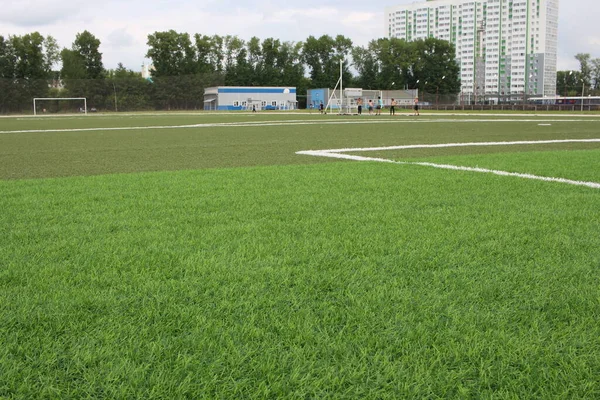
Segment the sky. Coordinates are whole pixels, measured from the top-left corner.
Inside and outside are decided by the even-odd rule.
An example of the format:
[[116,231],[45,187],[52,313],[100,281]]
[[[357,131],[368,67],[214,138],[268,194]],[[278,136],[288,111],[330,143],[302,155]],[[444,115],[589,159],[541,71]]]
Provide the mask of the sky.
[[[53,0],[0,0],[0,36],[20,35],[36,31],[56,38],[61,48],[70,48],[77,33],[87,30],[101,40],[100,48],[105,68],[112,69],[120,62],[130,69],[140,72],[142,63],[150,63],[145,57],[148,34],[172,29],[192,35],[196,33],[211,35],[236,35],[245,40],[255,36],[262,39],[271,37],[294,42],[302,41],[311,35],[318,37],[324,34],[334,36],[340,34],[350,38],[355,45],[366,45],[370,40],[384,37],[384,7],[413,3],[415,0],[382,0],[376,1],[354,0],[304,0],[298,1],[252,0],[104,0],[100,1],[88,0],[57,1]],[[573,58],[576,53],[590,53],[593,58],[600,57],[600,31],[596,26],[600,12],[600,0],[560,0],[558,70],[579,69],[579,63]]]

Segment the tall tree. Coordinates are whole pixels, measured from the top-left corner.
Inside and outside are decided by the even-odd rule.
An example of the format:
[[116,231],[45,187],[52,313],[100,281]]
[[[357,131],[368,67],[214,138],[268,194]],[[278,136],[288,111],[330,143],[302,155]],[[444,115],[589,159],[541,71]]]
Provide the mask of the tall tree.
[[[442,94],[456,93],[460,92],[460,69],[456,59],[454,46],[449,42],[443,40],[432,38],[414,41],[416,56],[412,69],[412,83],[416,84],[416,78],[420,81],[418,87],[430,93],[438,92]],[[423,87],[423,81],[427,82]]]
[[12,93],[14,86],[13,78],[14,78],[15,59],[13,49],[11,43],[2,36],[0,34],[0,113],[8,111],[11,105]]
[[233,68],[230,72],[235,78],[232,81],[234,85],[245,86],[251,86],[252,84],[254,75],[252,66],[248,63],[248,53],[246,48],[242,45],[236,55],[235,64]]
[[85,73],[85,78],[90,79],[99,79],[103,77],[105,71],[104,70],[102,59],[102,53],[99,52],[99,48],[101,43],[95,36],[86,30],[77,34],[72,46],[72,51],[76,53],[82,60]]
[[578,71],[557,71],[557,94],[563,96],[574,96],[581,95],[582,83],[581,73]]
[[402,39],[392,38],[383,38],[371,41],[366,48],[362,47],[354,47],[353,52],[354,65],[359,73],[357,81],[361,87],[368,89],[399,89],[405,87],[416,88],[430,92],[443,94],[460,92],[459,67],[455,58],[454,47],[448,42],[433,38],[408,42]]
[[357,46],[352,49],[352,57],[354,62],[354,66],[358,72],[358,76],[356,79],[357,86],[366,89],[377,89],[380,72],[379,60],[376,51],[376,41],[371,41],[367,47]]
[[20,36],[11,36],[10,39],[14,54],[15,66],[15,77],[21,79],[46,79],[50,77],[53,65],[58,61],[58,47],[54,38],[50,36],[45,38],[37,32]]
[[415,56],[417,45],[413,42],[410,43],[400,39],[394,38],[385,38],[372,41],[369,45],[370,50],[376,57],[379,68],[378,74],[376,74],[376,87],[383,89],[396,89],[401,88],[407,85],[414,86],[414,82],[419,78],[415,78],[415,63],[419,58]]
[[344,82],[348,85],[352,82],[353,77],[349,69],[350,64],[348,60],[353,46],[352,40],[342,35],[337,35],[334,40],[333,45],[333,53],[329,59],[325,66],[325,72],[330,79],[330,86],[336,84],[340,75],[340,61],[341,63],[341,71]]
[[261,68],[262,52],[260,39],[254,35],[246,44],[248,59],[248,63],[253,73],[252,84],[258,86],[262,85],[261,76]]
[[49,81],[52,77],[52,68],[58,59],[58,47],[55,40],[50,36],[44,38],[38,31],[20,36],[9,36],[8,41],[4,40],[4,72],[9,79],[8,86],[2,90],[5,94],[10,93],[7,108],[20,111],[30,109],[31,99],[35,97],[47,97],[49,88]]
[[322,61],[319,54],[319,43],[318,39],[311,35],[306,40],[303,44],[302,55],[304,63],[307,65],[312,83],[314,87],[319,87],[319,83],[316,82],[322,82],[322,76],[324,75]]
[[281,75],[276,64],[279,57],[280,45],[280,40],[272,38],[267,38],[262,41],[261,51],[261,60],[258,64],[258,81],[260,85],[271,86],[278,85],[281,78]]
[[14,51],[10,41],[5,39],[1,34],[0,37],[0,79],[11,79],[14,77],[15,59]]
[[590,88],[592,83],[591,65],[590,64],[591,55],[587,53],[579,53],[574,57],[580,62],[580,68],[581,78],[586,87]]
[[[245,46],[245,41],[236,36],[228,35],[224,38],[224,54],[225,76],[225,85],[241,85],[246,79],[247,68],[239,63],[243,64],[246,57]],[[238,65],[240,65],[240,68],[238,71]]]
[[349,81],[352,77],[349,68],[349,64],[346,59],[352,48],[352,41],[344,36],[339,35],[334,39],[328,35],[324,35],[317,39],[311,35],[304,43],[302,53],[303,60],[310,70],[310,76],[315,87],[334,87],[339,78],[339,62],[343,61],[342,73],[345,81]]
[[200,73],[210,73],[221,72],[223,68],[223,48],[222,50],[223,42],[221,37],[217,35],[211,36],[197,34],[194,36],[195,40],[196,61],[197,65],[195,70]]
[[214,66],[215,72],[222,73],[224,70],[224,37],[217,35],[213,35],[211,43],[211,50],[209,59],[212,66]]
[[87,75],[84,61],[78,52],[70,49],[65,48],[61,51],[60,56],[62,63],[61,73],[60,74],[62,78],[66,80],[81,79],[86,79]]
[[595,91],[599,91],[600,89],[600,58],[596,58],[591,61],[591,70],[593,82],[593,87]]
[[280,70],[281,77],[280,78],[280,85],[286,85],[295,86],[301,90],[304,83],[304,66],[301,59],[302,43],[283,42],[280,47],[276,64]]
[[163,109],[177,109],[198,108],[203,96],[203,84],[198,74],[201,65],[196,48],[192,44],[189,34],[185,33],[179,33],[173,30],[163,32],[156,32],[148,36],[148,46],[147,57],[151,59],[155,69],[152,74],[154,83],[153,90],[156,101],[156,107]]
[[197,72],[196,53],[192,45],[189,34],[185,33],[179,33],[173,30],[163,32],[158,32],[148,35],[148,50],[146,56],[151,59],[155,69],[153,73],[154,77],[187,75]]
[[84,97],[88,99],[88,106],[98,108],[112,108],[112,102],[106,102],[107,94],[112,92],[104,81],[106,72],[103,67],[102,56],[99,49],[101,43],[99,39],[86,30],[77,34],[73,43],[70,49],[64,48],[59,55],[62,61],[61,76],[65,86],[66,92],[65,94],[72,97]]

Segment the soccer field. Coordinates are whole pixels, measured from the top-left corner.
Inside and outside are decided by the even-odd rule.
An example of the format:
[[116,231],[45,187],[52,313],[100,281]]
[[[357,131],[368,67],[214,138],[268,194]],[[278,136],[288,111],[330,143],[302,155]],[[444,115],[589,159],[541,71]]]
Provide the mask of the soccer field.
[[600,170],[600,115],[501,115],[343,116],[308,114],[199,114],[146,114],[0,119],[0,398],[213,398],[374,399],[471,398],[502,399],[553,398],[600,399]]

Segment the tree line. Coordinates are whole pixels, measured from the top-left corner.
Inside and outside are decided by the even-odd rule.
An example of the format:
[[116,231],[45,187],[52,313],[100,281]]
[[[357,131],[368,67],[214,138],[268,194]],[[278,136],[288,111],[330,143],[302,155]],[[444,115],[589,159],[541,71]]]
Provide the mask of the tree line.
[[557,94],[561,96],[580,96],[585,95],[600,96],[600,58],[592,58],[590,53],[580,53],[574,56],[578,61],[580,65],[580,70],[566,70],[557,72]]
[[381,90],[408,88],[444,94],[458,93],[460,89],[459,70],[452,43],[432,38],[410,42],[394,38],[373,39],[367,46],[357,46],[345,35],[310,37],[301,42],[290,42],[272,38],[261,39],[254,37],[247,40],[234,36],[190,34],[170,30],[148,34],[146,57],[152,60],[152,78],[148,80],[142,78],[140,73],[127,69],[120,63],[116,69],[106,69],[103,65],[100,40],[88,31],[78,33],[70,48],[60,49],[55,39],[50,36],[45,37],[37,32],[23,35],[0,36],[0,112],[14,112],[30,110],[32,97],[87,97],[89,106],[102,110],[189,109],[202,109],[204,88],[217,85],[238,86],[295,86],[301,102],[308,88],[333,88],[339,77],[341,60],[344,85]]

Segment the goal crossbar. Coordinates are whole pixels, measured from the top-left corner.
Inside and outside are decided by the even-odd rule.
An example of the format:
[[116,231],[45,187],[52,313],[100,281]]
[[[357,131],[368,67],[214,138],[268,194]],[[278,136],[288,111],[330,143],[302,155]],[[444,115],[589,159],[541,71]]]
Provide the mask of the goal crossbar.
[[87,116],[87,98],[34,98],[33,101],[33,107],[34,115],[37,115],[36,104],[36,102],[40,100],[44,101],[53,100],[83,100],[84,102],[84,112]]

